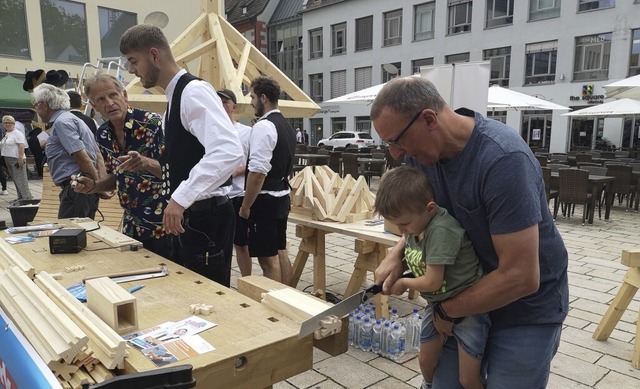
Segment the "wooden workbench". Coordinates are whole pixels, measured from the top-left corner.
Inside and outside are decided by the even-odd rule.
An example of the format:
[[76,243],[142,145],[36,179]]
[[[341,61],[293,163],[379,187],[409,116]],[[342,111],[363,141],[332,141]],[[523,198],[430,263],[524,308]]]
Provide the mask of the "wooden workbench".
[[[95,251],[85,251],[75,254],[49,254],[48,238],[37,238],[35,242],[12,245],[14,249],[35,267],[36,272],[62,273],[63,277],[59,282],[66,288],[87,276],[166,265],[169,269],[169,276],[120,284],[127,288],[140,283],[145,287],[136,292],[139,328],[143,329],[169,321],[179,321],[192,315],[189,311],[190,304],[201,303],[213,305],[213,313],[204,317],[218,326],[198,334],[215,347],[214,351],[183,360],[175,364],[193,364],[193,374],[200,388],[264,388],[312,368],[312,335],[298,340],[299,324],[237,292],[220,285],[152,253],[144,249],[136,251],[121,251],[114,249]],[[125,374],[148,370],[156,368],[141,352],[131,349],[125,361]],[[87,249],[92,250],[108,246],[87,235]],[[74,265],[84,265],[85,269],[75,272],[65,273],[63,268]],[[0,236],[7,237],[7,233],[3,231]],[[72,225],[62,220],[61,224]]]
[[[344,293],[345,298],[359,291],[365,281],[367,272],[373,272],[386,255],[389,248],[393,246],[399,241],[400,237],[384,231],[383,225],[367,226],[364,220],[351,223],[343,223],[312,220],[310,216],[299,214],[291,212],[289,216],[289,222],[296,224],[296,234],[301,240],[293,267],[292,286],[296,287],[309,256],[313,254],[314,290],[326,290],[326,271],[325,234],[330,233],[338,233],[356,238],[354,250],[358,255],[354,263],[354,269],[348,285]],[[388,308],[387,297],[380,294],[375,299],[377,316],[383,316],[388,318]],[[409,297],[414,297],[416,293],[412,292]]]

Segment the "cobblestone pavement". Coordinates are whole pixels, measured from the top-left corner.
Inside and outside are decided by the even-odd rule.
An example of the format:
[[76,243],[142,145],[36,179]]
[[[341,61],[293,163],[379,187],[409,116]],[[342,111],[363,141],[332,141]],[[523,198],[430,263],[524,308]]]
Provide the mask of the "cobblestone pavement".
[[[556,224],[565,241],[569,254],[570,310],[564,326],[560,348],[552,363],[552,373],[548,387],[561,389],[596,388],[640,388],[640,370],[634,369],[630,363],[640,307],[640,294],[636,295],[607,341],[596,341],[591,337],[605,311],[617,292],[627,269],[620,261],[621,250],[640,247],[640,213],[626,210],[616,203],[612,210],[610,221],[595,219],[593,226],[581,225],[582,207],[576,207],[575,215],[569,219],[558,218]],[[421,381],[417,359],[414,354],[405,355],[400,361],[395,362],[369,352],[353,349],[334,358],[315,348],[313,369],[274,385],[274,389],[309,388],[331,389],[336,388],[418,388]],[[327,290],[341,297],[346,287],[352,271],[354,259],[354,239],[338,234],[328,234],[326,240]],[[421,299],[410,301],[405,295],[398,298],[390,297],[390,305],[398,309],[401,316],[408,315],[414,307],[421,306]],[[12,225],[7,207],[16,197],[15,188],[11,180],[8,184],[9,196],[0,196],[0,219]],[[295,234],[295,225],[289,223],[290,258],[295,258],[299,241]],[[312,268],[307,265],[297,289],[304,289],[312,284]],[[39,197],[42,192],[41,180],[30,180],[33,197]],[[234,262],[232,286],[236,285],[239,272]],[[262,274],[259,266],[254,262],[253,274]],[[371,185],[375,189],[377,182],[375,178]],[[367,283],[373,283],[370,274]]]

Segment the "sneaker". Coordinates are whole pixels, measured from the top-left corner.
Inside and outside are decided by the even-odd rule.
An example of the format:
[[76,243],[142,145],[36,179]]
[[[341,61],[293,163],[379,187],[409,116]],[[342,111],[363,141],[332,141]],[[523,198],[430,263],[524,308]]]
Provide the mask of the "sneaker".
[[0,193],[0,195],[9,195],[9,192],[6,190],[2,190]]

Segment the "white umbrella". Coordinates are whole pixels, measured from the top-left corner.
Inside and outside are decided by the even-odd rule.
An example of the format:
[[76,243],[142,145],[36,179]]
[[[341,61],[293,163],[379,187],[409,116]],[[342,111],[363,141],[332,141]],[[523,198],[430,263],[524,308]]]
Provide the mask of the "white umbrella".
[[495,85],[488,88],[488,108],[494,110],[569,110],[570,108],[544,100],[532,96]]
[[[525,109],[548,110],[569,110],[569,108],[521,93],[497,86],[488,87],[488,109],[497,110],[511,110]],[[385,84],[380,84],[325,101],[324,103],[340,103],[369,104],[373,101]]]
[[617,117],[640,116],[640,101],[626,98],[624,99],[620,99],[609,102],[563,114],[563,116],[582,117]]
[[640,99],[640,75],[636,75],[604,86],[605,91],[606,90],[608,99],[609,98],[613,97],[618,98],[631,98]]

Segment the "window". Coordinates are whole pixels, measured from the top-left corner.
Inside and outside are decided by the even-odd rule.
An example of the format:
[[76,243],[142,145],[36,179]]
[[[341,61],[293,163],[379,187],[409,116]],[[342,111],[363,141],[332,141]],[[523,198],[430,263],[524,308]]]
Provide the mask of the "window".
[[304,79],[303,69],[302,64],[303,60],[302,41],[302,20],[292,20],[288,22],[275,24],[269,27],[267,33],[269,59],[290,79],[297,85],[302,88]]
[[395,63],[391,63],[382,65],[382,82],[386,82],[397,76],[401,76],[401,64],[402,63],[399,62]]
[[384,26],[384,33],[383,46],[397,45],[402,43],[402,9],[393,11],[387,12],[383,14]]
[[121,53],[119,47],[120,38],[127,29],[137,24],[137,17],[135,13],[128,12],[102,7],[98,7],[98,12],[100,29],[101,49],[101,55],[103,58],[110,57],[120,57]]
[[313,74],[309,75],[310,91],[310,96],[314,102],[323,102],[323,73],[318,74]]
[[87,32],[85,4],[73,2],[65,0],[40,0],[45,54],[45,60],[50,61],[79,63],[83,64],[89,60],[89,56]]
[[360,132],[372,133],[371,132],[371,120],[369,116],[366,116],[362,117],[355,117],[355,131]]
[[462,33],[471,31],[472,9],[472,1],[468,0],[448,0],[448,35]]
[[470,53],[460,53],[458,54],[454,54],[445,56],[445,63],[448,64],[464,62],[469,62],[470,58]]
[[629,72],[628,76],[631,76],[640,74],[640,29],[632,30],[632,42],[630,59]]
[[309,50],[309,59],[322,58],[323,54],[322,33],[322,28],[317,28],[319,29],[310,30],[309,33],[310,46]]
[[555,81],[557,50],[557,41],[549,41],[545,42],[527,44],[525,49],[526,53],[525,78],[524,84],[527,85],[545,83],[551,83]]
[[356,51],[368,50],[372,49],[373,45],[373,16],[369,16],[361,19],[356,19]]
[[429,66],[434,64],[434,60],[432,56],[431,58],[426,58],[414,60],[412,62],[412,74],[419,74],[420,72],[420,67],[425,66]]
[[414,24],[413,39],[416,41],[434,38],[434,25],[435,1],[414,6]]
[[372,67],[365,67],[361,68],[357,68],[354,70],[355,78],[355,91],[361,90],[372,86]]
[[344,117],[338,117],[334,118],[331,118],[331,126],[332,134],[335,134],[336,132],[345,131],[346,129],[346,118]]
[[486,15],[486,28],[508,25],[513,25],[513,16],[514,0],[487,0]]
[[598,9],[609,8],[615,7],[615,0],[579,0],[578,7],[578,12],[580,12]]
[[332,54],[335,55],[346,54],[346,22],[343,23],[337,24],[331,26],[332,32]]
[[342,96],[346,94],[346,70],[342,70],[340,71],[335,71],[330,73],[331,81],[331,95],[330,93],[331,98],[334,98]]
[[13,1],[3,2],[3,8],[0,14],[0,55],[30,58],[30,52],[28,32],[25,9],[25,0],[15,0]]
[[511,47],[506,47],[502,48],[484,50],[484,60],[490,60],[490,84],[496,84],[505,87],[509,87],[510,59]]
[[574,66],[573,81],[594,80],[604,80],[608,78],[612,33],[606,33],[579,37],[576,38],[576,44],[574,58]]
[[560,17],[560,12],[561,0],[530,0],[529,7],[529,21],[534,21],[557,17]]

